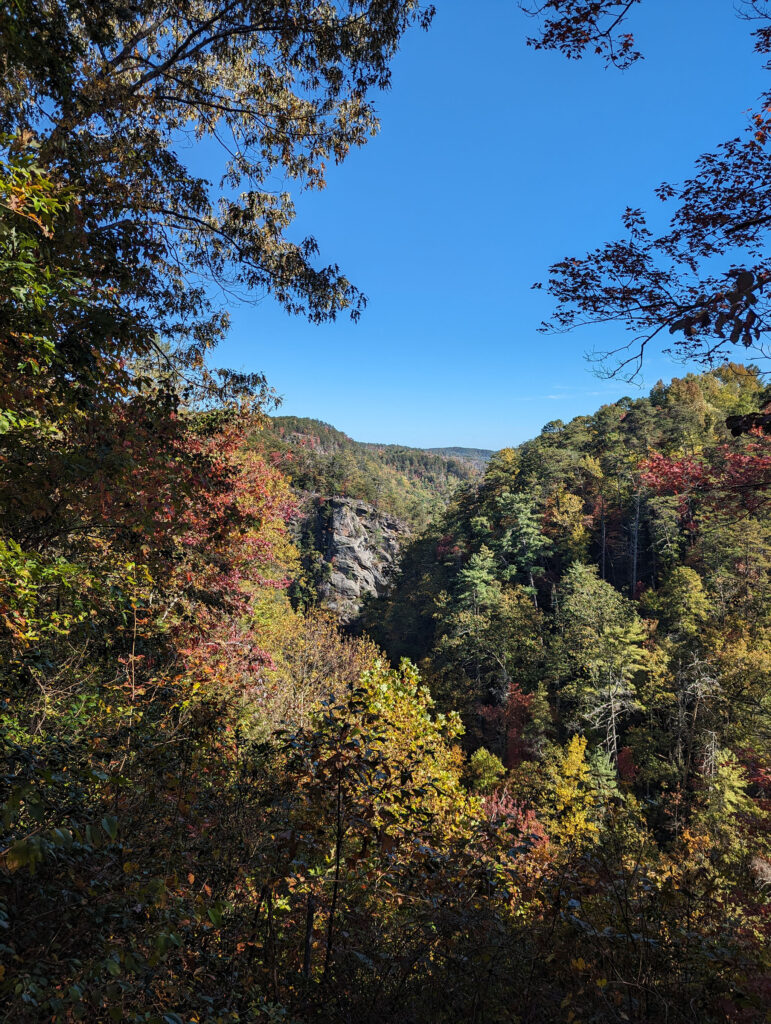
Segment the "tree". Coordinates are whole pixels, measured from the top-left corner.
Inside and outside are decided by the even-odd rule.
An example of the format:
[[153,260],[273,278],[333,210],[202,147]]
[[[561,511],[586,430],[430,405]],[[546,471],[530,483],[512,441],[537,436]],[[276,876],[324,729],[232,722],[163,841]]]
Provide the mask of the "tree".
[[615,761],[619,750],[621,725],[631,712],[640,709],[633,677],[645,668],[644,630],[631,605],[606,582],[598,578],[596,568],[575,563],[565,576],[565,593],[560,611],[563,627],[562,638],[572,679],[566,682],[561,692],[569,701],[574,702],[578,714],[602,735],[606,749]]
[[686,566],[677,566],[666,579],[662,587],[650,601],[652,609],[660,618],[663,625],[674,633],[685,638],[694,637],[703,626],[709,615],[710,607],[701,578],[693,569]]
[[505,775],[505,769],[500,759],[484,747],[480,747],[471,755],[467,774],[472,791],[481,794],[490,794],[496,789]]
[[543,571],[539,563],[551,548],[551,541],[543,534],[532,498],[527,495],[504,491],[497,500],[498,512],[502,528],[502,535],[497,545],[502,557],[508,565],[510,578],[515,580],[518,575],[525,577],[535,602],[536,594],[534,576]]
[[483,544],[479,551],[473,554],[466,565],[458,574],[458,604],[460,608],[471,610],[475,615],[490,609],[500,600],[501,588],[495,577],[495,561],[493,553]]
[[547,500],[544,518],[548,534],[559,550],[563,551],[569,560],[585,561],[589,538],[584,511],[584,503],[580,496],[573,494],[562,485],[552,493]]
[[491,701],[496,705],[507,705],[511,684],[521,685],[528,691],[536,687],[543,658],[543,649],[541,613],[535,607],[525,587],[501,587],[496,583],[490,589],[490,600],[486,603],[469,604],[467,600],[452,604],[443,596],[437,603],[438,636],[436,651],[446,670],[466,673],[475,681],[471,695],[456,690],[453,695],[454,706],[466,704],[470,697],[486,705]]
[[[285,238],[293,215],[289,192],[274,195],[268,183],[278,173],[301,188],[322,187],[325,160],[342,158],[377,128],[371,93],[388,84],[389,64],[402,33],[414,22],[429,23],[432,12],[412,2],[341,5],[239,3],[228,5],[37,2],[4,6],[0,18],[0,53],[5,72],[0,104],[0,428],[0,486],[9,608],[19,615],[28,574],[47,582],[36,590],[59,610],[64,592],[91,596],[115,583],[111,572],[123,563],[131,580],[146,573],[156,589],[184,580],[183,591],[212,582],[211,600],[236,591],[233,565],[218,576],[210,563],[183,577],[178,564],[202,553],[201,534],[208,528],[212,547],[260,511],[244,508],[242,471],[232,422],[225,421],[245,399],[264,406],[271,394],[262,376],[209,370],[206,355],[227,327],[227,317],[212,305],[210,282],[274,294],[288,311],[324,321],[347,309],[356,316],[364,300],[335,267],[314,268],[315,242],[291,243]],[[221,146],[221,180],[214,186],[184,164],[177,144],[185,131]],[[51,580],[57,564],[70,583],[57,591]],[[275,473],[257,471],[252,481],[271,481]],[[224,402],[229,413],[210,411]]]
[[[771,221],[768,148],[771,144],[770,93],[764,94],[739,135],[698,158],[692,177],[678,185],[664,183],[657,190],[658,199],[675,204],[666,232],[656,235],[648,228],[644,211],[627,207],[622,218],[626,234],[581,257],[568,257],[551,266],[548,288],[557,301],[555,324],[560,330],[600,321],[619,324],[633,335],[629,343],[607,354],[609,371],[633,377],[640,368],[646,347],[666,330],[673,336],[672,351],[710,365],[726,359],[737,345],[763,353],[762,334],[768,327],[771,265],[765,248]],[[574,59],[592,50],[622,69],[641,57],[625,24],[640,0],[547,0],[528,5],[529,13],[542,19],[541,33],[529,42],[539,48],[555,49]],[[739,12],[751,22],[756,52],[771,67],[771,7],[766,0],[745,0]],[[768,418],[758,413],[737,418],[733,425],[739,430],[768,425]]]
[[592,769],[586,758],[587,741],[585,737],[575,734],[558,754],[550,772],[554,820],[551,832],[559,842],[567,846],[580,848],[595,841],[599,833],[595,818],[596,791],[592,783]]
[[[326,162],[340,161],[378,129],[371,92],[389,85],[389,65],[404,31],[415,22],[427,27],[434,11],[415,0],[317,4],[302,0],[276,4],[250,0],[230,4],[85,2],[32,0],[28,4],[4,6],[0,28],[0,56],[4,64],[4,85],[0,99],[0,151],[35,156],[42,169],[77,196],[54,241],[58,272],[72,272],[111,297],[123,316],[171,341],[189,366],[202,369],[204,355],[227,327],[227,315],[212,306],[210,282],[259,297],[269,292],[289,313],[302,313],[315,322],[332,319],[344,309],[357,317],[365,300],[336,266],[315,267],[316,241],[310,237],[297,244],[286,237],[295,212],[290,192],[273,190],[276,176],[300,189],[324,187]],[[178,143],[184,133],[221,153],[220,180],[212,184],[184,162]],[[82,342],[68,358],[67,372],[72,373],[88,350]],[[229,375],[230,382],[247,387],[261,381]]]
[[670,458],[655,452],[642,464],[644,482],[660,493],[673,492],[683,497],[682,508],[688,514],[688,501],[695,496],[709,510],[735,510],[735,517],[760,509],[768,500],[768,493],[771,488],[771,440],[762,436],[751,436],[740,449],[735,445],[722,445],[695,458]]
[[580,59],[587,50],[604,57],[606,64],[625,69],[642,56],[634,47],[634,37],[624,29],[623,22],[631,8],[642,0],[552,0],[534,0],[523,7],[527,14],[542,21],[540,36],[528,38],[528,44],[538,49],[557,49],[570,59]]
[[485,469],[485,476],[484,480],[485,492],[494,497],[505,491],[510,491],[515,485],[518,476],[520,459],[518,450],[513,448],[504,448],[492,455]]

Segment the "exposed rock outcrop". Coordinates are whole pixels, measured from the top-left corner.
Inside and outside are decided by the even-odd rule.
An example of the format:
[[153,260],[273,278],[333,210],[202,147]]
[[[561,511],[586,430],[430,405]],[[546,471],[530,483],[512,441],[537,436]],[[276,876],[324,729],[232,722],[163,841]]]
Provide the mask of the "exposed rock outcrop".
[[317,575],[317,588],[322,602],[345,622],[353,620],[359,613],[363,599],[369,595],[378,596],[384,593],[397,566],[400,550],[410,533],[406,524],[395,517],[381,512],[367,503],[342,497],[327,497],[308,495],[303,531],[306,546],[312,535],[312,543],[321,561]]

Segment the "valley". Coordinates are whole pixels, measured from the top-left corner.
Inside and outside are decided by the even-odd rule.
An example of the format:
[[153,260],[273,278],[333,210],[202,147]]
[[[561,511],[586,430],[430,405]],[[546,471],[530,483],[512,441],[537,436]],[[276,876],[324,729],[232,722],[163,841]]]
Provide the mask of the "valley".
[[[771,119],[771,3],[654,4],[647,0],[560,0],[436,5],[415,0],[14,0],[0,11],[0,1024],[768,1024],[771,1001]],[[334,422],[280,413],[283,392],[293,410],[321,411]]]

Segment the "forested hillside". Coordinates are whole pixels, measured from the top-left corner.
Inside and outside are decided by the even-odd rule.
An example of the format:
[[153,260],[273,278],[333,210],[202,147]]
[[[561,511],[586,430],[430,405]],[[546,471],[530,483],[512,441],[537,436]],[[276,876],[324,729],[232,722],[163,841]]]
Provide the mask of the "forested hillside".
[[412,529],[425,527],[434,514],[441,510],[459,483],[474,480],[480,472],[479,455],[465,456],[466,449],[423,450],[396,445],[382,445],[357,442],[328,424],[313,419],[284,416],[272,416],[266,428],[254,434],[254,446],[277,462],[296,488],[303,491],[348,497],[366,502],[405,521]]
[[395,445],[380,445],[357,442],[328,424],[309,418],[275,416],[258,418],[249,437],[249,447],[282,472],[290,482],[296,499],[296,510],[291,519],[291,534],[298,549],[300,570],[290,588],[291,597],[296,606],[320,603],[346,622],[358,617],[364,597],[382,595],[392,576],[404,543],[442,511],[459,484],[477,479],[483,464],[477,459],[446,455]]
[[[320,265],[316,240],[293,241],[294,194],[324,186],[326,170],[377,130],[373,93],[389,86],[391,62],[409,28],[430,25],[434,8],[403,1],[190,3],[30,0],[0,9],[0,808],[0,1023],[5,1024],[555,1024],[752,1024],[767,1019],[771,985],[771,614],[770,395],[759,370],[734,363],[657,386],[647,399],[620,401],[491,456],[482,476],[469,460],[393,446],[359,446],[324,424],[270,416],[274,395],[263,375],[216,368],[214,349],[228,329],[227,301],[244,291],[318,324],[361,313],[366,301],[336,264]],[[349,628],[316,605],[293,533],[300,491],[319,492],[346,512],[355,498],[407,516],[414,532],[398,577]],[[737,345],[754,336],[756,295],[770,278],[732,268],[733,291],[679,297],[692,321],[672,325],[694,343],[727,326]],[[633,55],[614,2],[553,1],[543,45]],[[684,311],[631,300],[612,273],[613,299],[652,329]],[[671,276],[646,276],[670,295]],[[220,164],[204,178],[202,154]],[[368,504],[372,536],[383,526]]]
[[428,450],[437,454],[460,458],[467,460],[476,465],[478,469],[483,469],[490,458],[494,453],[490,450],[484,449],[454,446],[446,447],[432,448]]
[[[700,377],[690,376],[566,424],[550,422],[538,438],[493,456],[483,480],[467,484],[405,553],[402,578],[364,616],[367,629],[401,665],[393,670],[369,637],[346,638],[328,615],[293,610],[286,590],[301,570],[285,526],[295,513],[289,479],[254,451],[254,418],[191,412],[175,419],[166,454],[133,424],[107,479],[89,470],[66,495],[67,534],[53,505],[45,519],[36,514],[47,467],[41,460],[34,487],[5,491],[12,532],[4,542],[3,587],[5,813],[2,984],[11,1020],[270,1021],[529,1020],[756,1020],[766,1007],[771,671],[769,445],[760,433],[732,438],[724,419],[767,400],[756,371],[733,365]],[[85,458],[77,418],[59,417],[59,435]],[[6,444],[43,433],[42,419],[5,433]],[[103,411],[113,431],[132,407],[121,400]],[[143,503],[128,502],[140,481]]]
[[[717,584],[726,568],[738,564],[762,587],[768,565],[764,560],[763,519],[770,476],[765,437],[735,438],[725,422],[769,403],[771,396],[757,370],[729,363],[715,372],[689,376],[654,388],[649,397],[605,406],[592,416],[547,423],[539,436],[516,448],[507,448],[493,455],[481,484],[460,490],[448,508],[405,555],[403,578],[390,603],[393,625],[383,634],[393,654],[423,657],[433,646],[440,617],[434,607],[438,595],[457,597],[458,574],[470,559],[500,584],[516,584],[527,589],[534,607],[551,612],[557,608],[560,579],[575,561],[594,565],[600,579],[628,598],[644,601],[656,592],[671,571],[682,566],[693,568],[721,592],[724,609],[734,593]],[[374,617],[382,623],[383,610],[378,604]]]

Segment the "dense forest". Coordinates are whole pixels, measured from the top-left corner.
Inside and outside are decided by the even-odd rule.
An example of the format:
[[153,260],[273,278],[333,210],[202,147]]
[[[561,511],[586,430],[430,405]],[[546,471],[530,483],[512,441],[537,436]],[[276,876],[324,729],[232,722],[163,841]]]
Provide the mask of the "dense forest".
[[[656,386],[648,398],[616,402],[493,455],[360,445],[318,422],[277,417],[267,380],[215,367],[213,353],[229,322],[215,294],[267,293],[290,313],[321,323],[362,313],[365,298],[336,265],[319,266],[315,240],[292,241],[293,198],[270,189],[277,176],[303,189],[322,188],[326,169],[377,129],[373,93],[388,86],[391,61],[406,30],[429,25],[434,10],[414,2],[312,3],[18,0],[1,6],[0,176],[0,1020],[6,1024],[125,1021],[137,1024],[540,1024],[590,1022],[749,1024],[768,1019],[771,875],[771,502],[771,395],[759,366],[726,358],[757,340],[767,279],[757,243],[766,191],[742,198],[740,174],[760,174],[738,142],[724,152],[718,175],[708,161],[680,195],[673,236],[654,240],[631,210],[632,240],[556,266],[551,281],[561,316],[628,317],[641,342],[663,327],[713,368]],[[347,628],[313,602],[292,532],[301,490],[349,494],[404,514],[413,530],[393,586]],[[537,45],[578,57],[588,45],[622,66],[639,56],[622,20],[633,3],[549,0]],[[650,262],[676,239],[713,274],[696,288]],[[224,150],[219,188],[186,164],[179,137]],[[748,258],[714,277],[729,232]],[[763,120],[753,133],[753,158],[767,145]],[[729,161],[731,215],[719,213]]]
[[465,449],[425,450],[390,444],[358,443],[330,425],[314,419],[274,415],[253,434],[253,447],[281,468],[297,490],[326,495],[339,495],[364,501],[403,520],[412,529],[422,529],[443,507],[456,487],[475,478],[492,452]]

